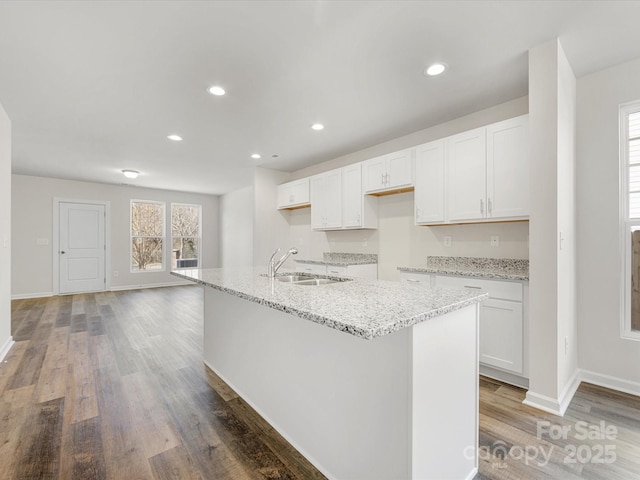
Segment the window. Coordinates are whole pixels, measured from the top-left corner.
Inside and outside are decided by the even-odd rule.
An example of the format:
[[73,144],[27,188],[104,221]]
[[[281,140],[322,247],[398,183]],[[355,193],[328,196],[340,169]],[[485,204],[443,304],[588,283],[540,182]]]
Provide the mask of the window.
[[137,272],[160,271],[164,270],[164,241],[165,229],[164,225],[165,213],[164,203],[151,201],[131,200],[131,207],[131,272]]
[[621,107],[620,126],[620,138],[621,172],[622,216],[624,247],[624,292],[624,303],[622,323],[622,337],[631,339],[640,340],[640,102]]
[[176,204],[172,204],[171,209],[172,253],[172,268],[198,268],[200,264],[201,228],[201,205]]

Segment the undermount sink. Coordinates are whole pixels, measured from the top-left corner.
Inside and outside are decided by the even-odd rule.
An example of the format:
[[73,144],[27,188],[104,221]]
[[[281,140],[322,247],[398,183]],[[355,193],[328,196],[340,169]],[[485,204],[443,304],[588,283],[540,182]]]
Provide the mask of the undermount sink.
[[311,286],[320,285],[330,284],[339,282],[339,280],[335,280],[326,278],[315,278],[311,279],[293,282],[297,285]]
[[314,280],[317,278],[316,277],[309,275],[280,275],[276,277],[278,281],[283,282],[297,282],[309,280]]

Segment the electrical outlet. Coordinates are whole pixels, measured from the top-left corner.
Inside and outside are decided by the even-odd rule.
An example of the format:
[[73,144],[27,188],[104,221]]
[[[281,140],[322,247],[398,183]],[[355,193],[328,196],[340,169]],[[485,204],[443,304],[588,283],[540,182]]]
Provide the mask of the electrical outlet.
[[4,236],[3,241],[3,248],[8,248],[9,246],[9,240],[7,236]]
[[40,246],[44,246],[49,245],[49,240],[46,238],[40,238],[36,239],[36,244]]
[[119,275],[119,271],[113,271],[113,275],[114,277],[118,277]]
[[491,235],[490,242],[491,247],[499,247],[499,236],[492,236]]
[[362,241],[362,245],[363,247],[367,247],[368,245],[368,241],[365,237]]
[[443,238],[443,242],[445,247],[451,247],[452,241],[451,236],[444,236]]

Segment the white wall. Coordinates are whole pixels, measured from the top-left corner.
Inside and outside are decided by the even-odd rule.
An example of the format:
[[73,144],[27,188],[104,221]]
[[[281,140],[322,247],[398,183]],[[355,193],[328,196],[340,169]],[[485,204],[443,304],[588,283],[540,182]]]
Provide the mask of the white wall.
[[0,104],[0,360],[4,357],[11,342],[11,309],[10,305],[11,297],[11,122]]
[[253,186],[249,186],[223,195],[220,199],[220,245],[221,267],[253,266],[253,223],[254,191]]
[[[528,258],[528,244],[529,226],[527,222],[427,227],[414,226],[414,193],[406,193],[378,198],[378,210],[379,226],[377,230],[338,231],[334,232],[315,232],[310,229],[310,209],[294,210],[287,215],[291,231],[291,243],[300,249],[299,258],[321,258],[323,252],[377,253],[379,257],[379,279],[399,280],[398,266],[418,266],[426,264],[426,257],[430,255],[491,257],[496,258]],[[295,179],[337,168],[401,149],[410,147],[527,113],[528,109],[527,96],[470,115],[319,164],[292,173],[291,178]],[[500,247],[490,247],[490,238],[493,234],[500,237]],[[443,236],[452,236],[452,247],[443,247]]]
[[[531,183],[530,242],[530,269],[529,346],[530,384],[526,403],[558,413],[563,413],[574,392],[570,390],[577,375],[577,341],[575,251],[575,210],[574,206],[575,138],[575,78],[560,44],[556,39],[529,50],[529,82],[531,153],[530,179]],[[572,349],[565,351],[565,337]]]
[[[109,241],[111,252],[111,288],[118,289],[132,287],[180,283],[176,277],[170,275],[168,267],[164,272],[130,273],[130,199],[165,201],[168,214],[171,202],[202,204],[202,267],[216,267],[219,263],[219,197],[125,186],[92,183],[19,175],[12,175],[12,232],[13,244],[19,246],[12,251],[12,293],[14,297],[49,295],[53,292],[53,197],[69,199],[109,201],[111,210],[111,235]],[[43,246],[35,244],[37,239],[49,239],[49,245]],[[113,275],[114,270],[119,272],[117,277]]]
[[[433,255],[454,256],[471,256],[501,258],[528,258],[528,240],[529,226],[527,222],[499,223],[429,227],[414,226],[414,193],[409,193],[378,197],[378,210],[379,228],[375,230],[363,230],[324,232],[311,231],[310,226],[310,209],[295,210],[289,213],[289,223],[291,227],[291,243],[300,250],[299,258],[320,259],[323,252],[374,253],[379,255],[378,274],[380,279],[391,280],[399,280],[398,266],[425,266],[427,256]],[[500,237],[500,247],[490,247],[490,238],[493,234]],[[452,236],[452,247],[444,247],[443,236]]]
[[282,252],[279,256],[290,248],[289,241],[289,226],[287,222],[287,211],[283,212],[276,209],[277,203],[277,185],[286,182],[289,177],[289,173],[262,168],[254,168],[254,195],[253,246],[253,263],[257,266],[266,266],[271,255],[275,249],[281,248]]
[[619,137],[619,104],[640,100],[640,58],[578,79],[577,83],[578,163],[577,173],[578,245],[578,261],[579,367],[598,376],[594,380],[640,394],[640,342],[620,339],[620,329],[622,285],[621,260],[624,253],[620,247],[620,232]]

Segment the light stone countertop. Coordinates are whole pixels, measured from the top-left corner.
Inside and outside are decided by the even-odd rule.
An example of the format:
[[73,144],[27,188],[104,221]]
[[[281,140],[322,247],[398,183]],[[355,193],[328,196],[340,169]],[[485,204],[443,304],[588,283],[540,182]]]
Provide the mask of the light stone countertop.
[[427,258],[427,265],[423,267],[398,267],[399,271],[405,272],[428,273],[459,276],[522,281],[529,281],[529,261],[522,259],[498,259],[479,257],[451,257],[431,256]]
[[172,275],[201,284],[316,323],[366,339],[374,339],[427,320],[465,307],[484,300],[486,294],[467,290],[446,288],[433,288],[402,282],[357,279],[319,286],[302,286],[267,278],[263,268],[191,269],[172,271]]

